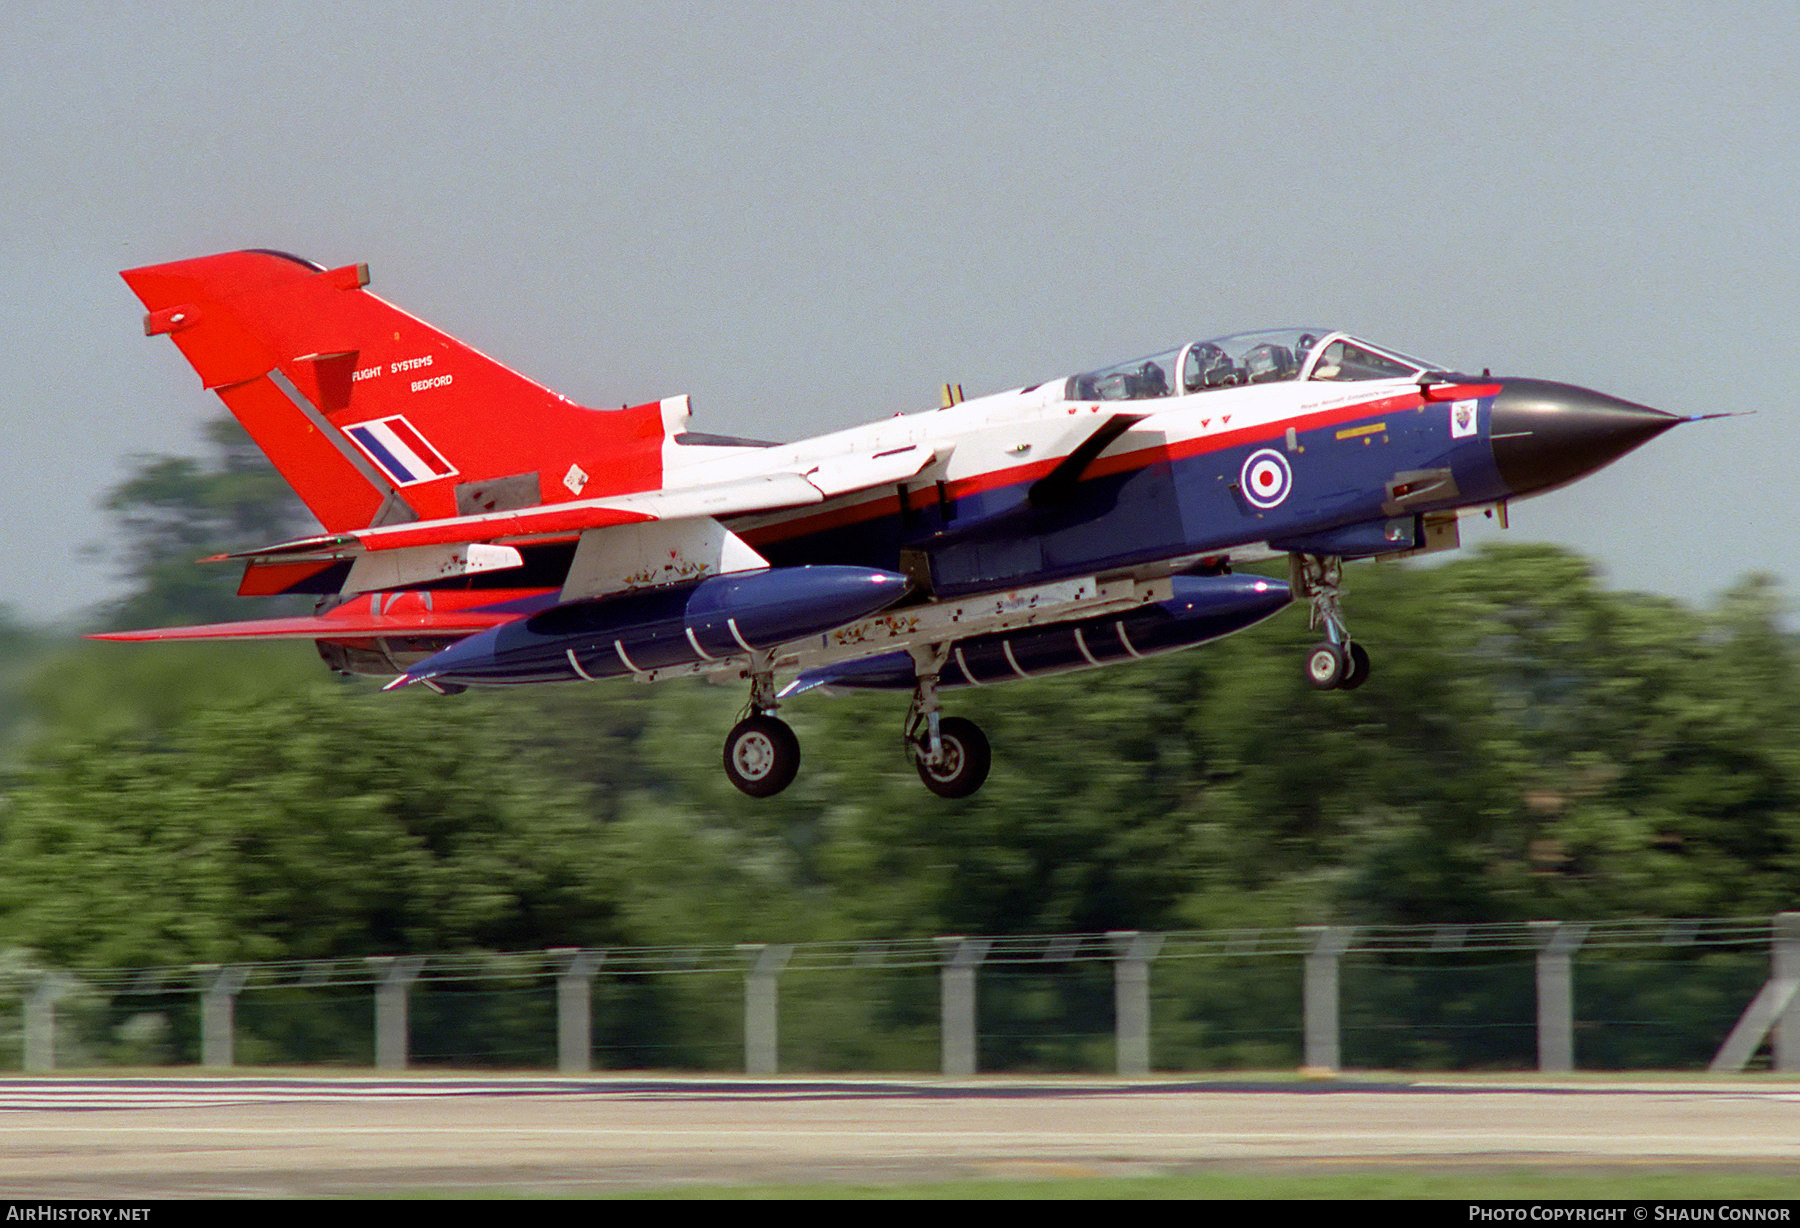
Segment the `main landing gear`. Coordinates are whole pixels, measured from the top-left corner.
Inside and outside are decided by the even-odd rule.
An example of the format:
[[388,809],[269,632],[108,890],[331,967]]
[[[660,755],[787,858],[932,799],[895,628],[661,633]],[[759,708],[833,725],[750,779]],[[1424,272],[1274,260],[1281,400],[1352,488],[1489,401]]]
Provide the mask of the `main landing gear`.
[[1351,640],[1342,612],[1342,560],[1339,556],[1290,555],[1293,590],[1311,600],[1309,627],[1325,629],[1326,638],[1308,651],[1305,661],[1305,676],[1314,688],[1352,690],[1362,685],[1370,675],[1371,663],[1366,649]]
[[770,661],[766,653],[752,658],[751,676],[752,692],[748,715],[733,727],[725,742],[723,764],[727,777],[736,788],[753,797],[771,797],[790,785],[798,772],[800,757],[799,743],[790,726],[772,714],[778,705]]
[[780,792],[792,782],[798,771],[800,755],[798,740],[790,727],[782,720],[766,713],[756,713],[740,721],[728,734],[723,758],[726,774],[734,786],[752,797],[768,797]]
[[[991,746],[980,727],[966,718],[941,716],[937,690],[939,673],[949,651],[940,645],[913,650],[919,675],[905,725],[905,748],[925,787],[943,798],[962,798],[973,794],[985,781],[992,765]],[[724,744],[723,767],[730,782],[741,791],[753,797],[770,797],[784,790],[796,778],[801,750],[791,727],[773,714],[778,704],[769,657],[759,653],[751,662],[752,693],[747,715],[732,728]]]
[[935,645],[912,649],[916,673],[915,689],[905,724],[904,746],[925,786],[935,794],[950,799],[971,796],[985,782],[991,767],[991,746],[979,726],[966,718],[942,716],[937,692],[939,673],[948,656],[947,646]]

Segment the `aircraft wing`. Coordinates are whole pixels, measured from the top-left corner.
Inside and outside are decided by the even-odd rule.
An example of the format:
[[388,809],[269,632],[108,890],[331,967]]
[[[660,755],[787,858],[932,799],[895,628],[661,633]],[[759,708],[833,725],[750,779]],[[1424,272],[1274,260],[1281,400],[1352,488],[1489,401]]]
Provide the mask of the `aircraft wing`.
[[459,636],[473,634],[521,618],[520,611],[500,609],[435,611],[415,605],[403,612],[378,612],[344,605],[324,615],[254,620],[93,634],[86,638],[127,642],[187,640],[346,639],[398,636]]
[[[581,579],[565,590],[565,597],[593,596],[682,579],[701,573],[756,568],[767,564],[719,523],[722,518],[799,507],[911,477],[939,456],[930,446],[910,445],[868,455],[833,457],[801,469],[526,508],[375,527],[304,538],[247,551],[215,556],[206,561],[243,561],[248,565],[241,595],[265,595],[292,590],[285,586],[328,564],[352,561],[350,573],[332,585],[332,591],[353,594],[518,567],[523,558],[511,543],[574,537],[582,539]],[[667,559],[650,574],[640,560],[667,552]]]
[[649,492],[369,528],[299,539],[247,551],[219,555],[205,561],[243,560],[284,561],[346,557],[353,554],[434,546],[471,545],[574,535],[593,529],[665,519],[730,515],[821,503],[826,495],[799,475],[781,474],[689,488]]
[[216,556],[206,561],[241,560],[295,561],[303,559],[339,558],[356,553],[433,546],[482,544],[579,534],[589,530],[649,521],[723,517],[798,507],[911,477],[936,458],[937,451],[921,444],[863,457],[832,458],[805,470],[750,476],[702,485],[676,487],[510,510],[375,527],[298,539],[259,549]]

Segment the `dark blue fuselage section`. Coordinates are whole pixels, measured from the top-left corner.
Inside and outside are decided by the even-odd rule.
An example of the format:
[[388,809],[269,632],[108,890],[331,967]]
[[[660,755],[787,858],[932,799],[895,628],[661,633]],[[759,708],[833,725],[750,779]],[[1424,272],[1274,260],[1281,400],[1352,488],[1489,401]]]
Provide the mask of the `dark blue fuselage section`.
[[[1045,483],[1042,465],[890,494],[742,531],[772,565],[768,571],[712,577],[694,584],[561,605],[460,642],[414,669],[417,675],[449,683],[516,683],[643,673],[735,657],[822,632],[886,608],[922,579],[940,599],[1041,584],[1268,543],[1276,549],[1354,557],[1409,550],[1422,545],[1424,514],[1507,498],[1487,435],[1491,396],[1448,402],[1409,392],[1321,413],[1124,451],[1066,483]],[[1285,583],[1244,578],[1263,587],[1240,590],[1229,576],[1186,578],[1173,600],[1103,619],[1088,617],[954,642],[958,655],[943,681],[974,684],[1100,664],[1201,643],[1267,618],[1290,600]],[[901,685],[911,661],[876,659],[822,670],[817,681],[856,686]]]
[[[1400,407],[1377,406],[1309,428],[1236,433],[1214,445],[1204,437],[1182,445],[1145,450],[1136,464],[1097,473],[1075,484],[1066,505],[1034,505],[1030,494],[1036,474],[1022,468],[1015,478],[963,494],[914,491],[847,511],[835,524],[827,515],[745,534],[775,567],[825,562],[904,570],[902,552],[917,552],[929,561],[933,592],[944,597],[1068,578],[1268,541],[1280,544],[1370,525],[1365,537],[1347,536],[1351,549],[1337,549],[1323,539],[1320,551],[1353,557],[1411,549],[1418,543],[1413,535],[1398,543],[1386,530],[1388,521],[1507,498],[1487,437],[1488,398],[1480,398],[1471,433],[1453,438],[1451,403],[1411,397]],[[1286,472],[1286,493],[1262,507],[1245,484],[1247,464],[1262,453],[1276,453],[1267,465]],[[1393,488],[1422,473],[1436,480],[1413,479],[1418,491],[1395,496]]]

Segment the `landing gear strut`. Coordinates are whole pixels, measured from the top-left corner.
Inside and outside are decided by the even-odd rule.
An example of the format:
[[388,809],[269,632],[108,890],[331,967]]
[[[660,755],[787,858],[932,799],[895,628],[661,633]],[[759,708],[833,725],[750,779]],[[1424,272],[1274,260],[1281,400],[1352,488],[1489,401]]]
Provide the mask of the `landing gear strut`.
[[1315,688],[1353,690],[1368,679],[1371,669],[1369,654],[1362,646],[1351,640],[1342,612],[1342,557],[1296,554],[1290,556],[1292,586],[1296,592],[1310,599],[1309,628],[1324,628],[1326,638],[1308,651],[1305,662],[1305,672],[1308,680]]
[[752,660],[750,675],[752,691],[748,714],[733,727],[726,739],[723,758],[724,769],[732,784],[751,797],[770,797],[784,790],[796,776],[801,758],[798,741],[789,725],[772,714],[778,705],[768,654],[757,654]]
[[906,721],[904,739],[906,750],[925,786],[935,794],[950,799],[971,796],[985,782],[991,767],[991,747],[979,726],[966,718],[942,716],[937,692],[939,673],[948,656],[947,646],[933,645],[913,650],[916,672],[916,685]]

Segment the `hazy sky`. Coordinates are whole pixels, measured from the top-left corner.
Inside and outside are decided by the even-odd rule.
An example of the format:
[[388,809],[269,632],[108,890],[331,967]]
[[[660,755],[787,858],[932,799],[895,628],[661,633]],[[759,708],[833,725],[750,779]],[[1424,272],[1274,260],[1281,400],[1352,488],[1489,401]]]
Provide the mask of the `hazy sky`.
[[1797,593],[1792,374],[1800,309],[1800,5],[1768,4],[974,4],[8,4],[0,27],[0,408],[8,425],[0,482],[19,513],[0,547],[0,601],[35,619],[65,614],[116,591],[98,500],[140,454],[198,451],[198,426],[221,411],[164,338],[148,339],[118,269],[241,247],[283,248],[329,265],[370,262],[374,291],[573,397],[598,406],[691,392],[698,429],[785,439],[934,404],[941,381],[992,392],[1217,333],[1290,324],[1341,326],[1449,366],[1566,380],[1681,413],[1754,409],[1756,416],[1683,427],[1580,486],[1514,507],[1512,537],[1567,542],[1598,558],[1612,584],[1705,601],[1750,570],[1774,571]]

